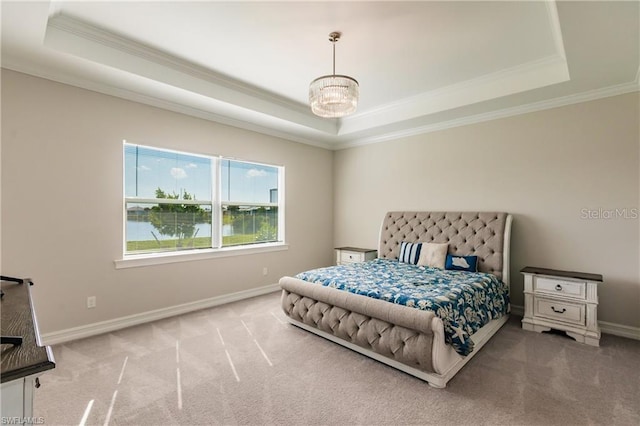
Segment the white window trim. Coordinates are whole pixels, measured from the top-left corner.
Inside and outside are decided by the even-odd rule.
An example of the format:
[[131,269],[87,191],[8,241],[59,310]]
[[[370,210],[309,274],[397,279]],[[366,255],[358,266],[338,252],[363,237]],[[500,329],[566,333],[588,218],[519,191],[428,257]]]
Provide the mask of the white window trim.
[[[125,228],[127,219],[125,206],[127,202],[140,202],[178,204],[211,205],[212,209],[212,227],[214,223],[220,230],[222,225],[222,205],[246,205],[262,207],[278,207],[278,222],[284,225],[285,221],[284,212],[284,176],[285,170],[283,166],[225,157],[189,153],[187,154],[216,160],[212,169],[212,180],[217,183],[218,189],[212,187],[211,201],[207,200],[149,199],[133,197],[123,198],[123,217],[124,223],[123,230],[123,252],[126,252],[126,232]],[[221,164],[221,160],[238,161],[279,168],[278,179],[278,203],[262,203],[222,202],[215,194],[221,194],[221,180],[217,178]],[[284,226],[278,226],[278,237],[280,241],[222,247],[222,234],[218,232],[215,236],[217,247],[187,250],[133,254],[123,254],[122,258],[114,260],[115,269],[122,269],[209,259],[282,251],[286,251],[289,247],[284,238]],[[183,153],[169,149],[146,146],[148,148]],[[128,144],[127,140],[123,140],[123,144]],[[123,178],[123,194],[125,191]],[[123,164],[125,154],[123,149]]]
[[121,269],[182,262],[220,258],[243,255],[248,255],[271,252],[284,251],[288,250],[289,245],[285,243],[280,242],[278,243],[261,243],[254,246],[250,245],[235,246],[213,249],[205,249],[165,252],[154,253],[150,254],[140,254],[130,255],[114,261],[115,269]]

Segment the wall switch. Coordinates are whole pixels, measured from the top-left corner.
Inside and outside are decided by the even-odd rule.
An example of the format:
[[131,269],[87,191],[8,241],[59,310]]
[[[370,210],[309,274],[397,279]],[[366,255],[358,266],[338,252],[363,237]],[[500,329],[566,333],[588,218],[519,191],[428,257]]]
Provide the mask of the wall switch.
[[96,306],[96,296],[91,296],[87,297],[87,308],[95,308]]
[[268,275],[268,269],[269,268],[265,267],[263,269],[263,274],[264,276]]

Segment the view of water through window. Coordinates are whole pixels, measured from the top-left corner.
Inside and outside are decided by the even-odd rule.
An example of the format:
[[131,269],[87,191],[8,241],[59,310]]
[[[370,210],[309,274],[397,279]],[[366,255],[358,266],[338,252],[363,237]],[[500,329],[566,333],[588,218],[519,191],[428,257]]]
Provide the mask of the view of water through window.
[[[279,183],[284,168],[255,163],[179,152],[128,144],[124,144],[124,151],[126,228],[126,254],[148,253],[256,244],[279,241],[281,230],[279,205],[281,198]],[[214,204],[220,206],[220,210],[216,216],[213,211]],[[214,170],[219,170],[219,175],[215,176]]]

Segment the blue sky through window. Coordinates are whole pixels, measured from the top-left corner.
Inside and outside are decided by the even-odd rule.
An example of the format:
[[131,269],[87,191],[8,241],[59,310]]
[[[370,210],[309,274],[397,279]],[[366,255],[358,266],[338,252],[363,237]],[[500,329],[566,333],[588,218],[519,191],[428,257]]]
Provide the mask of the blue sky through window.
[[[211,200],[213,180],[212,173],[213,162],[210,157],[200,156],[133,145],[125,144],[125,197],[155,198],[157,187],[168,193],[182,194],[185,190],[198,200]],[[221,164],[221,196],[223,201],[255,203],[270,203],[271,190],[278,188],[278,167],[222,159]]]
[[277,189],[278,183],[278,171],[277,167],[268,166],[250,163],[228,160],[221,160],[221,181],[222,201],[239,202],[270,203],[271,189]]

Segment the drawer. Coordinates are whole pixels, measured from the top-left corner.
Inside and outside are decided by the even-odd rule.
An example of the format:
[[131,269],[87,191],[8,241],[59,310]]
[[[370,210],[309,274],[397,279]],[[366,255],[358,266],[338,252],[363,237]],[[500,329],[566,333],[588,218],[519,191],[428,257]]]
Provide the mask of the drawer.
[[341,250],[343,251],[340,251],[340,262],[345,263],[363,262],[364,260],[364,253],[360,252],[348,251]]
[[565,322],[584,326],[586,322],[585,318],[586,308],[585,304],[577,304],[542,298],[535,298],[534,307],[534,316],[542,317]]
[[534,282],[534,292],[558,295],[580,299],[585,299],[586,295],[586,283],[582,282],[565,281],[565,280],[540,277],[535,277]]

